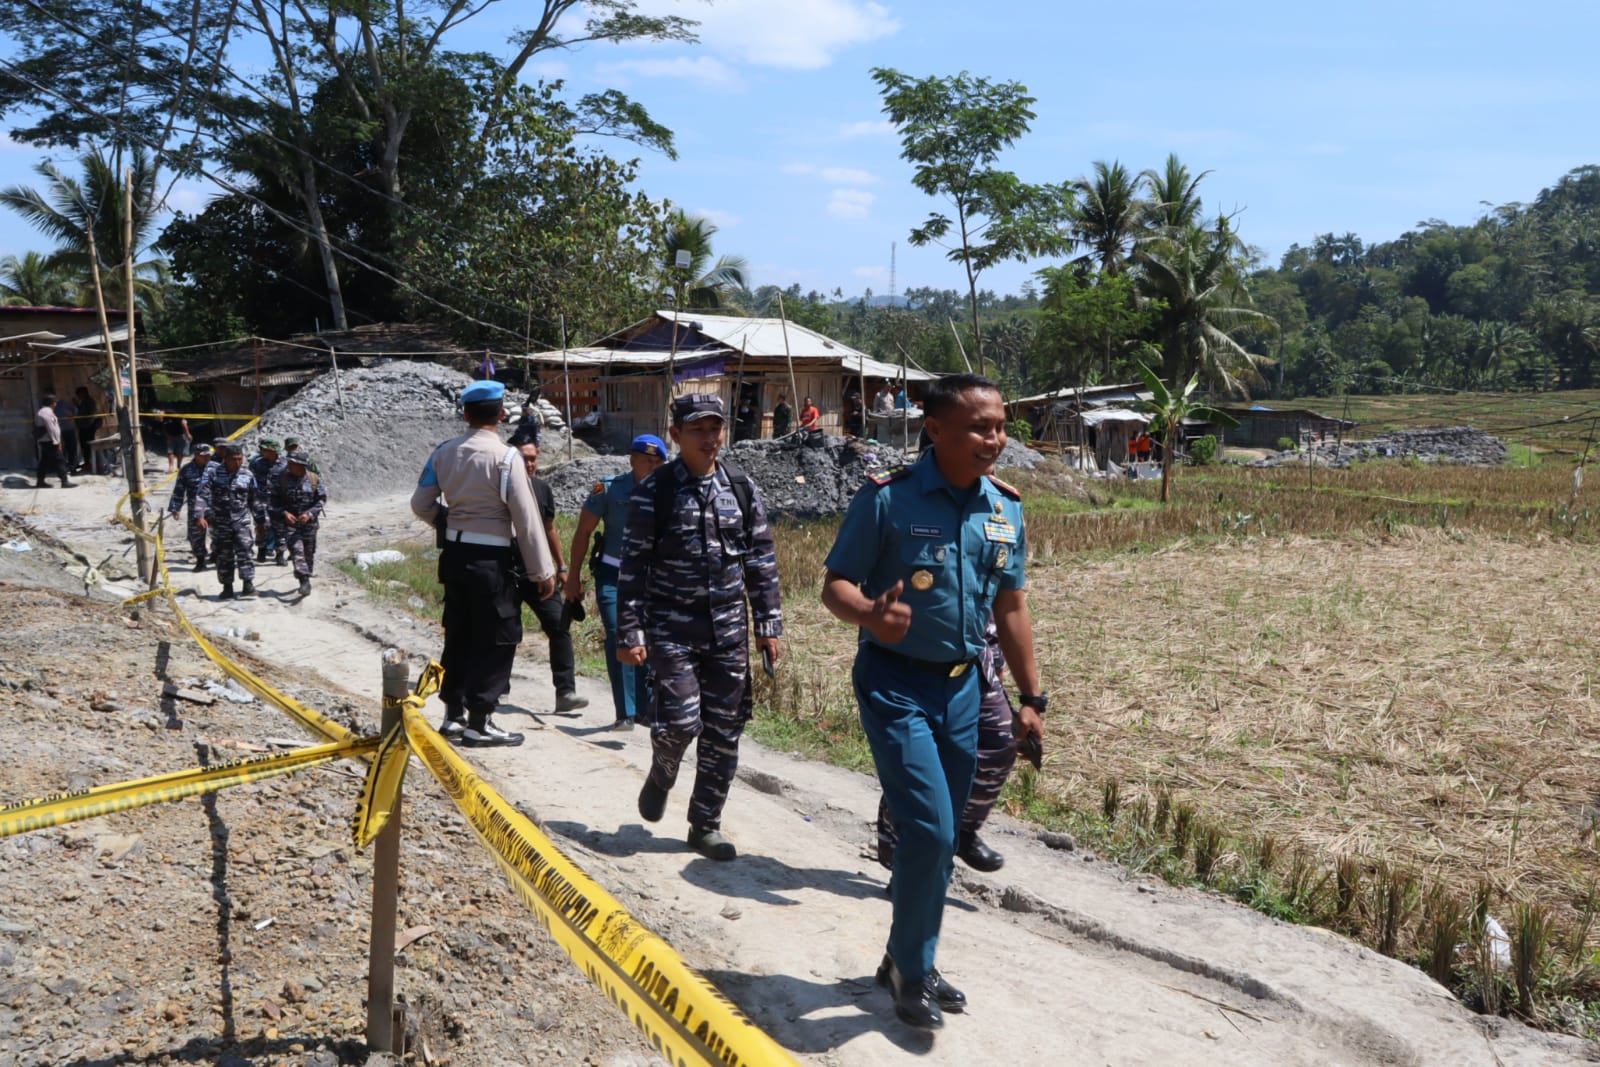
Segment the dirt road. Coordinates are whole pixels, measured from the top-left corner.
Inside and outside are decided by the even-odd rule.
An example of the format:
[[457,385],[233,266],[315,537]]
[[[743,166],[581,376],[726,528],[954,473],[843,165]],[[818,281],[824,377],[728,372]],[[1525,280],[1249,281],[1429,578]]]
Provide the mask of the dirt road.
[[[466,752],[508,799],[532,812],[572,856],[804,1063],[837,1065],[1042,1063],[1047,1064],[1355,1064],[1550,1065],[1600,1059],[1592,1045],[1537,1033],[1510,1021],[1477,1017],[1420,973],[1326,932],[1284,925],[1208,893],[1128,880],[1122,871],[1081,852],[1050,850],[1022,824],[997,816],[990,838],[1008,857],[1003,871],[986,877],[960,868],[947,911],[939,964],[948,978],[967,992],[972,1008],[932,1038],[895,1023],[887,994],[872,983],[890,919],[882,872],[864,852],[878,791],[870,778],[747,745],[724,825],[742,851],[738,862],[715,865],[684,845],[686,788],[675,791],[665,821],[647,828],[634,809],[650,749],[645,732],[614,734],[604,680],[579,680],[593,705],[577,719],[547,714],[554,700],[542,662],[520,661],[504,723],[529,734],[521,749]],[[302,601],[286,568],[265,567],[256,602],[219,603],[215,575],[174,572],[197,624],[259,632],[248,647],[276,672],[378,700],[378,650],[391,643],[423,656],[438,652],[434,629],[372,604],[330,566],[333,559],[415,530],[402,498],[333,506],[324,529],[317,589]],[[96,559],[127,549],[126,535],[106,523],[118,487],[96,478],[77,491],[0,491],[0,503]],[[432,790],[426,771],[414,766],[406,790]],[[562,985],[563,997],[599,998],[587,988]]]

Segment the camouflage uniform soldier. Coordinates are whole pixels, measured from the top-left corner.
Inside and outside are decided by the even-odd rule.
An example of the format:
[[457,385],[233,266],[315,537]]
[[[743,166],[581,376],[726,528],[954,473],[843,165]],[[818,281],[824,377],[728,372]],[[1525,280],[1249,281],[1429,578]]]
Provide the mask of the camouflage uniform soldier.
[[258,442],[259,454],[251,459],[248,465],[260,492],[257,510],[254,517],[254,531],[256,543],[256,562],[265,562],[268,551],[274,551],[277,564],[282,565],[284,561],[284,542],[282,517],[270,507],[268,488],[286,468],[286,461],[280,457],[278,442],[271,437],[261,437]]
[[[281,525],[293,563],[294,573],[299,579],[299,594],[306,597],[311,590],[311,579],[314,569],[317,534],[327,495],[318,475],[307,470],[311,458],[303,450],[288,455],[286,469],[278,474],[271,484],[271,511],[275,525]],[[286,542],[280,541],[280,555]]]
[[[979,712],[977,766],[973,785],[961,815],[956,854],[971,868],[990,874],[1004,865],[1004,855],[987,845],[978,834],[998,799],[1017,759],[1017,742],[1014,729],[1015,710],[1004,686],[1003,676],[1005,665],[992,619],[985,635],[986,644],[978,662],[983,691]],[[878,863],[892,871],[897,836],[886,799],[880,799],[877,824]]]
[[253,544],[253,517],[259,492],[254,477],[244,466],[244,458],[239,446],[230,443],[225,446],[221,462],[209,466],[198,490],[195,509],[198,524],[212,531],[218,577],[222,584],[220,599],[234,599],[233,581],[235,568],[243,582],[241,597],[255,598]]
[[720,818],[737,765],[739,739],[751,712],[748,616],[754,613],[756,637],[763,654],[777,661],[782,622],[774,546],[759,493],[743,472],[717,461],[726,427],[721,398],[713,394],[691,394],[674,400],[671,434],[682,453],[634,488],[630,500],[618,582],[618,661],[638,666],[648,661],[657,681],[652,729],[653,763],[637,804],[646,821],[659,821],[688,745],[698,738],[695,784],[689,807],[689,844],[713,860],[734,860],[737,848],[720,830]]
[[205,478],[212,461],[213,450],[211,445],[202,443],[195,446],[191,461],[182,467],[177,476],[167,510],[170,516],[176,517],[187,502],[187,540],[195,559],[194,571],[199,572],[207,569],[208,561],[206,530],[197,521],[196,507],[200,483]]

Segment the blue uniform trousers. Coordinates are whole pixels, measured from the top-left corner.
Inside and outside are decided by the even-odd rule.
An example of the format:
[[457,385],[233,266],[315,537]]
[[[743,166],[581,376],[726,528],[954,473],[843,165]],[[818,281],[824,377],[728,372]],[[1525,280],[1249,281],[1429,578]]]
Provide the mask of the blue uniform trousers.
[[947,888],[951,876],[960,816],[972,787],[977,761],[980,692],[979,671],[973,666],[957,677],[924,670],[877,653],[870,643],[859,649],[852,674],[863,725],[899,842],[894,854],[890,956],[907,982],[919,982],[933,967]]
[[609,564],[597,563],[592,570],[596,596],[604,632],[604,647],[608,674],[618,721],[642,717],[645,722],[650,721],[649,674],[647,668],[620,663],[617,657],[618,638],[617,615],[618,588],[617,584],[618,568]]

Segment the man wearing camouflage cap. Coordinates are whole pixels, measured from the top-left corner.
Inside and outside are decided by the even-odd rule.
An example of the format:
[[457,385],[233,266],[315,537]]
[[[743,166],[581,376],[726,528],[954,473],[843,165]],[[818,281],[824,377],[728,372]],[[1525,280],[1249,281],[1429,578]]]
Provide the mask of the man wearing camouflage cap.
[[774,545],[759,492],[743,471],[717,460],[727,432],[722,399],[714,394],[690,394],[673,401],[671,434],[681,453],[635,488],[630,498],[618,583],[619,661],[639,667],[648,662],[656,679],[652,729],[653,762],[638,799],[638,811],[649,822],[660,821],[688,744],[697,741],[696,779],[689,807],[689,844],[710,859],[734,860],[737,847],[721,832],[721,814],[737,767],[738,744],[752,707],[749,635],[751,613],[762,655],[776,662],[783,622]]
[[280,555],[285,545],[292,557],[294,572],[299,581],[299,594],[303,597],[310,594],[319,525],[326,502],[326,493],[317,474],[308,470],[311,458],[302,449],[288,454],[285,469],[276,475],[270,489],[270,507],[274,521],[282,524],[285,540],[280,543]]
[[280,456],[279,442],[274,438],[263,436],[258,441],[258,455],[252,458],[248,465],[260,492],[254,523],[256,546],[256,563],[265,562],[268,551],[274,551],[278,565],[284,563],[281,515],[277,515],[271,508],[269,488],[285,469],[286,463]]
[[194,571],[199,572],[207,569],[208,559],[206,530],[197,520],[196,507],[199,487],[213,459],[213,446],[201,443],[194,446],[191,459],[180,470],[176,478],[167,511],[175,518],[187,503],[187,539],[195,560]]

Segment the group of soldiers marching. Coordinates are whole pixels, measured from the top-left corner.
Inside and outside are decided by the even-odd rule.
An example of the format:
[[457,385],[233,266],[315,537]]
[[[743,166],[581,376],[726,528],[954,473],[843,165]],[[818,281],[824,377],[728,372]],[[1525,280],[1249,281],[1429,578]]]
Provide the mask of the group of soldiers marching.
[[[187,506],[187,537],[198,572],[214,567],[222,586],[220,600],[256,597],[255,565],[266,562],[269,551],[280,566],[290,557],[301,596],[310,595],[318,532],[327,497],[314,461],[294,437],[287,438],[281,451],[277,440],[265,436],[258,441],[258,454],[247,462],[241,445],[225,440],[195,446],[190,462],[179,470],[167,511],[174,518]],[[236,593],[234,583],[236,573],[243,587]]]

